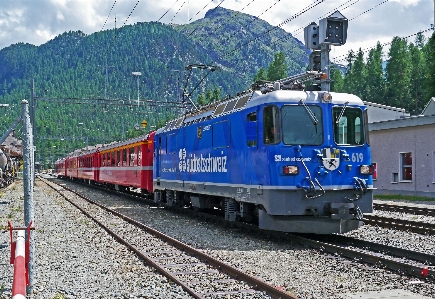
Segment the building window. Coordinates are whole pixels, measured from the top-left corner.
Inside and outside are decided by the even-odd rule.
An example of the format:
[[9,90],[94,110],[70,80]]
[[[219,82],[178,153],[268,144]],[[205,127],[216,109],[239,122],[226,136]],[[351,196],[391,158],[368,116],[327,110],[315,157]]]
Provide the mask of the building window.
[[392,182],[394,183],[398,183],[398,173],[392,173]]
[[400,153],[401,181],[412,181],[412,155],[409,151],[408,153]]

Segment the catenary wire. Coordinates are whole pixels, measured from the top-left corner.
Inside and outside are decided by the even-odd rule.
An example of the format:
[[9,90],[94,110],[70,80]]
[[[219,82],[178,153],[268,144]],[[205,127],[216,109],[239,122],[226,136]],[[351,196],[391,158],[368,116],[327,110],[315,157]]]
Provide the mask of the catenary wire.
[[106,19],[102,27],[101,31],[102,31],[107,23],[113,9],[117,1],[118,0],[115,0],[112,6]]
[[174,4],[156,21],[158,22],[172,9],[179,0],[176,0]]

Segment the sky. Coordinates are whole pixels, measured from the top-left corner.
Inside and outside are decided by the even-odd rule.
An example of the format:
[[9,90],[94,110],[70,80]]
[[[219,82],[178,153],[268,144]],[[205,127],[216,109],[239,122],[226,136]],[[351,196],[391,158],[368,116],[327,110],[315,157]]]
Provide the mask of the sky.
[[[275,26],[288,19],[293,19],[282,27],[304,43],[303,27],[338,10],[349,20],[346,45],[332,47],[330,58],[338,63],[350,50],[367,49],[375,46],[377,42],[390,43],[394,36],[406,37],[431,28],[434,21],[434,0],[273,0],[115,0],[0,0],[0,49],[19,42],[41,45],[66,31],[82,31],[87,34],[114,28],[116,19],[116,28],[139,22],[159,21],[163,23],[185,24],[204,17],[206,12],[220,4],[222,7],[257,16]],[[311,4],[316,5],[299,16],[293,17],[303,11]],[[429,37],[433,31],[427,31],[424,36]],[[385,56],[389,46],[384,46]],[[414,36],[407,41],[414,42]]]

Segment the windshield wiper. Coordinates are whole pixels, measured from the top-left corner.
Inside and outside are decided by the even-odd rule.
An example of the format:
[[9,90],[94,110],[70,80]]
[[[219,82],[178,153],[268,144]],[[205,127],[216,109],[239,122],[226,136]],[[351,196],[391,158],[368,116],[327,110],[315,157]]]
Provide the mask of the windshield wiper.
[[301,98],[300,103],[301,104],[302,104],[309,115],[314,125],[316,126],[319,122],[316,117],[314,113],[312,111],[305,103]]
[[336,122],[337,125],[340,121],[343,115],[346,108],[349,103],[347,100],[344,104],[344,105]]

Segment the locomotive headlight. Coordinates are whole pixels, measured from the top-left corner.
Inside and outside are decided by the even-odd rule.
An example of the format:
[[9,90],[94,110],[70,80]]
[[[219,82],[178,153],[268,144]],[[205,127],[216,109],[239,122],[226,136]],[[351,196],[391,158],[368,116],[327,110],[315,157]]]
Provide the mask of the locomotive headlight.
[[373,174],[374,170],[373,172],[374,168],[373,165],[361,165],[360,168],[360,174],[364,174],[366,175]]
[[324,93],[322,98],[323,102],[327,103],[331,102],[332,98],[332,95],[329,93],[326,92]]
[[297,175],[299,172],[299,167],[297,166],[290,165],[286,166],[283,166],[282,173],[285,175]]

